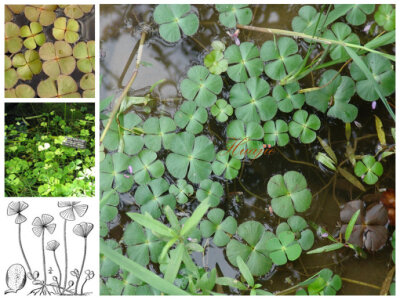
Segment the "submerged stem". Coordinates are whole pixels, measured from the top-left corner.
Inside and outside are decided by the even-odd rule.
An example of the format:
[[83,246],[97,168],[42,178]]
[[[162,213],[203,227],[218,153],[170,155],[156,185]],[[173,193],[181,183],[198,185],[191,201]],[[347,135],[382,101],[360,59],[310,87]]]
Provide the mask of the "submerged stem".
[[376,285],[367,283],[360,281],[347,278],[341,277],[342,281],[348,282],[351,283],[360,285],[368,287],[379,290],[382,288]]

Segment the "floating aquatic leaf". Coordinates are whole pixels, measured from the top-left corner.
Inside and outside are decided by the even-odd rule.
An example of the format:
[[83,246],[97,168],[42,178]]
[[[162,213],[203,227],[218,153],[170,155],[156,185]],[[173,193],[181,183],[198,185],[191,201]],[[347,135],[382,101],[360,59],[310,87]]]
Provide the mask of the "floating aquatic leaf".
[[322,28],[322,24],[321,20],[324,20],[325,16],[323,13],[318,24],[319,14],[315,8],[311,6],[304,6],[299,9],[298,16],[294,17],[292,21],[292,25],[293,31],[297,32],[301,32],[309,35],[313,35],[315,31],[318,37],[318,31]]
[[83,75],[80,81],[80,86],[83,91],[82,96],[82,98],[95,98],[95,75],[92,73],[88,73]]
[[275,80],[280,80],[289,74],[297,70],[297,68],[301,65],[302,61],[301,55],[297,54],[298,48],[296,41],[291,38],[287,37],[281,37],[276,42],[271,40],[264,43],[261,48],[261,59],[266,62],[265,69],[265,73],[271,78]]
[[12,63],[15,68],[17,68],[17,73],[19,78],[23,80],[31,80],[33,76],[40,73],[42,69],[42,63],[36,50],[28,50],[23,53],[24,54],[20,53],[16,54],[13,58]]
[[[330,30],[326,30],[323,35],[323,39],[324,38],[341,42],[349,44],[354,44],[359,45],[360,43],[359,37],[354,33],[352,33],[351,27],[344,23],[339,22],[332,25]],[[335,44],[331,44],[329,49],[330,57],[334,60],[341,60],[348,59],[349,56],[343,46]],[[327,44],[322,44],[325,49],[329,48]]]
[[301,109],[305,101],[305,95],[297,93],[300,89],[299,82],[294,82],[284,85],[285,86],[277,85],[275,86],[272,94],[277,103],[279,110],[286,113],[293,111],[293,109]]
[[173,153],[168,154],[166,161],[166,165],[169,172],[176,178],[183,179],[187,175],[189,180],[194,183],[199,183],[210,176],[211,172],[211,163],[214,159],[215,155],[214,145],[206,136],[200,136],[196,137],[192,134],[187,132],[176,134],[171,143],[171,150]]
[[11,60],[9,56],[5,55],[4,68],[5,66],[5,87],[6,89],[10,89],[14,87],[18,80],[18,75],[15,69],[13,67],[12,69],[12,64]]
[[84,16],[84,14],[90,13],[94,5],[66,5],[64,9],[64,14],[68,17],[74,19],[78,19]]
[[203,125],[207,121],[208,115],[206,109],[202,107],[198,107],[194,101],[185,101],[181,106],[179,110],[174,114],[174,120],[177,126],[183,129],[186,128],[186,131],[191,133],[196,134],[200,133],[203,129]]
[[237,257],[240,256],[249,268],[253,276],[262,276],[271,270],[272,262],[269,256],[269,252],[266,245],[268,240],[274,237],[273,233],[265,230],[263,225],[256,221],[248,221],[243,223],[238,227],[237,234],[243,239],[243,243],[242,243],[233,238],[228,244],[226,250],[226,254],[229,261],[232,265],[237,266]]
[[340,76],[336,70],[328,70],[323,73],[319,82],[320,89],[306,93],[306,100],[307,104],[325,113],[328,109],[328,116],[338,118],[347,123],[353,122],[356,118],[358,114],[358,108],[349,102],[355,93],[355,86],[354,82],[349,76]]
[[190,9],[190,4],[159,4],[155,9],[153,14],[154,20],[159,25],[159,33],[163,39],[169,42],[175,42],[181,39],[181,34],[180,29],[185,34],[190,36],[196,33],[198,29],[199,25],[199,20],[197,16],[193,13],[189,13]]
[[294,215],[295,211],[300,212],[304,212],[310,207],[312,198],[310,190],[307,187],[307,183],[305,177],[301,173],[294,171],[288,171],[283,176],[279,174],[272,177],[270,179],[267,186],[268,195],[272,198],[271,205],[274,213],[283,218],[287,218]]
[[241,161],[233,157],[229,159],[230,155],[231,157],[230,152],[223,150],[219,152],[218,152],[216,156],[216,160],[213,162],[212,167],[213,173],[219,176],[221,176],[224,172],[224,177],[229,180],[231,180],[237,177],[239,171],[241,166]]
[[229,116],[231,116],[233,114],[233,110],[232,106],[228,104],[226,100],[222,99],[218,99],[215,104],[211,107],[211,114],[215,117],[218,122],[226,122]]
[[146,185],[142,185],[138,187],[135,193],[135,202],[140,205],[140,209],[142,214],[148,213],[154,218],[158,218],[161,216],[161,212],[160,208],[164,207],[168,205],[173,209],[175,209],[176,202],[174,196],[168,193],[169,185],[167,181],[163,178],[159,178],[151,181]]
[[76,61],[72,55],[72,48],[67,42],[63,41],[56,41],[55,43],[49,42],[40,47],[39,52],[40,58],[44,61],[43,66],[43,70],[50,78],[55,79],[61,74],[66,75],[70,75],[74,70],[76,65]]
[[207,201],[211,207],[219,206],[218,205],[223,194],[223,189],[222,185],[218,182],[214,182],[209,179],[205,179],[200,182],[199,188],[196,193],[196,197],[200,202]]
[[126,192],[130,190],[134,182],[133,176],[124,176],[128,166],[132,164],[132,158],[123,153],[117,152],[113,154],[107,154],[105,158],[100,165],[100,174],[101,172],[100,181],[100,189],[103,191],[107,191],[114,187],[117,192],[122,193]]
[[301,142],[306,144],[311,143],[316,139],[316,134],[314,130],[318,130],[321,124],[319,118],[314,114],[308,115],[308,112],[304,110],[297,110],[293,116],[293,120],[289,124],[289,131],[290,135],[296,138],[300,138]]
[[257,77],[261,75],[263,68],[263,63],[260,58],[260,54],[257,46],[249,42],[245,42],[239,45],[241,46],[232,45],[227,48],[225,52],[225,57],[228,61],[229,66],[227,72],[229,77],[233,80],[237,82],[242,82],[246,81],[250,77]]
[[[363,61],[371,72],[375,80],[378,84],[383,96],[389,96],[394,92],[395,88],[395,73],[392,65],[388,59],[378,54],[373,53],[369,53],[368,55],[362,57]],[[357,64],[353,62],[350,67],[351,77],[357,82],[356,85],[357,94],[363,99],[367,101],[373,101],[378,100],[379,96],[374,86],[367,77],[365,73],[361,70]]]
[[213,242],[216,246],[221,247],[225,246],[230,241],[230,237],[236,232],[237,226],[237,221],[231,216],[226,217],[228,218],[223,219],[225,214],[223,210],[218,208],[214,208],[208,212],[207,216],[208,220],[205,220],[200,223],[200,229],[203,237],[208,238],[214,235]]
[[163,162],[157,159],[157,154],[150,150],[144,149],[132,158],[132,168],[134,180],[139,184],[146,184],[150,182],[152,178],[157,178],[161,177],[164,173],[165,168]]
[[326,167],[334,171],[336,171],[336,169],[335,162],[328,156],[325,153],[319,152],[318,153],[315,158],[315,159]]
[[75,45],[73,49],[73,55],[77,60],[77,66],[80,71],[84,73],[90,73],[94,71],[95,69],[95,41],[88,41],[87,43],[85,42],[80,42]]
[[48,26],[54,23],[54,22],[56,18],[56,13],[53,11],[57,9],[57,5],[27,5],[24,10],[25,16],[29,21],[34,22],[38,22],[43,26]]
[[290,231],[283,231],[276,235],[278,236],[267,240],[266,245],[266,249],[270,252],[269,256],[275,265],[282,265],[286,264],[288,259],[291,261],[295,260],[301,255],[302,249],[298,242],[295,239],[295,234]]
[[49,78],[40,82],[37,88],[37,92],[40,98],[80,98],[80,94],[77,91],[78,87],[75,81],[72,77],[65,75],[59,75],[56,80]]
[[308,285],[308,289],[309,295],[336,295],[337,291],[339,291],[342,286],[342,281],[339,275],[335,274],[335,276],[330,269],[325,269],[321,270],[318,274],[317,278],[312,280],[312,282]]
[[356,25],[355,26],[363,24],[366,22],[366,15],[368,15],[372,13],[375,9],[375,5],[373,4],[338,4],[334,6],[337,8],[341,6],[350,8],[346,16],[346,21],[352,25]]
[[229,28],[234,28],[237,24],[246,25],[250,24],[253,15],[251,10],[247,4],[216,4],[215,6],[219,14],[219,20],[221,24]]
[[188,201],[188,197],[192,195],[194,192],[193,186],[187,183],[186,180],[182,179],[178,179],[176,185],[171,185],[169,189],[169,193],[175,196],[176,199],[178,203],[183,204],[187,202]]
[[228,60],[224,59],[224,55],[222,51],[216,50],[212,51],[204,57],[204,64],[209,70],[212,74],[214,74],[218,75],[226,71],[228,67]]
[[9,89],[5,91],[5,97],[8,98],[34,98],[35,96],[35,92],[33,89],[33,88],[26,84],[19,84],[18,86],[12,89]]
[[162,116],[159,118],[153,117],[149,118],[144,122],[143,126],[143,130],[145,134],[144,137],[144,142],[147,148],[157,152],[161,149],[162,145],[165,149],[169,149],[171,140],[175,134],[176,126],[174,120],[168,117]]
[[52,30],[53,35],[56,40],[64,40],[68,43],[74,43],[79,40],[79,36],[78,32],[80,27],[78,22],[74,19],[68,19],[64,17],[60,17],[55,20],[53,29]]
[[260,120],[265,121],[272,119],[275,115],[277,111],[277,104],[274,98],[268,95],[270,88],[269,84],[263,79],[256,77],[251,77],[244,83],[238,83],[233,86],[230,91],[230,103],[235,109],[235,114],[237,118],[246,122],[260,122]]
[[194,100],[199,106],[204,107],[208,107],[214,104],[217,98],[217,95],[221,92],[223,85],[222,78],[218,75],[211,74],[204,66],[194,66],[189,69],[187,74],[188,78],[184,79],[181,83],[180,87],[183,97],[189,100]]
[[233,120],[227,127],[227,149],[234,158],[241,159],[246,155],[251,159],[259,158],[264,151],[262,139],[264,135],[263,128],[258,123],[254,122],[245,123],[241,120]]
[[395,8],[394,10],[391,4],[381,4],[378,9],[375,13],[374,16],[375,20],[379,26],[381,26],[387,31],[393,31],[395,28]]
[[11,22],[7,22],[5,25],[4,29],[5,33],[5,53],[9,52],[12,53],[16,53],[20,51],[22,47],[22,40],[20,37],[20,28],[16,24]]
[[117,216],[118,212],[117,206],[119,205],[119,195],[116,190],[112,189],[103,192],[100,202],[100,220],[105,223],[110,222]]
[[23,43],[26,48],[29,49],[34,49],[38,46],[42,46],[45,42],[46,41],[46,37],[44,33],[43,32],[42,33],[43,29],[41,24],[37,22],[31,22],[29,26],[25,25],[20,28],[20,37],[25,38]]
[[277,235],[282,232],[286,231],[290,231],[294,233],[296,239],[300,245],[303,250],[310,250],[314,243],[314,236],[313,232],[309,229],[306,221],[302,217],[294,215],[288,218],[287,222],[283,222],[279,224],[276,230]]
[[354,172],[357,176],[362,178],[364,182],[370,185],[372,185],[376,183],[378,179],[383,173],[383,167],[381,163],[376,161],[373,155],[364,155],[362,159],[362,161],[358,161],[354,169]]
[[287,123],[282,120],[279,119],[275,121],[271,120],[265,123],[263,128],[264,130],[264,142],[269,145],[273,146],[277,145],[281,147],[282,147],[288,144],[289,140],[288,130],[289,130]]
[[14,15],[15,14],[19,14],[23,12],[24,11],[25,5],[5,5],[5,23],[9,22],[13,19]]

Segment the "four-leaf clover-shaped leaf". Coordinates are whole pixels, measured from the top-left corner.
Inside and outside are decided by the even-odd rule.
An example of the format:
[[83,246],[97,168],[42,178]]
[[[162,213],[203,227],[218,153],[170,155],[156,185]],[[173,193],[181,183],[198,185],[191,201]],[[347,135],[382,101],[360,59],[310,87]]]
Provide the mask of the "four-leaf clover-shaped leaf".
[[[390,95],[394,92],[395,88],[395,73],[393,69],[391,62],[386,58],[378,54],[373,53],[369,53],[368,55],[362,57],[366,65],[371,72],[376,82],[377,82],[382,93],[385,97]],[[350,67],[351,77],[357,82],[356,85],[357,94],[363,99],[367,101],[373,101],[378,100],[379,96],[374,87],[374,84],[370,82],[363,71],[353,62]]]
[[132,169],[134,176],[134,180],[139,184],[146,184],[150,182],[151,178],[158,178],[163,175],[165,170],[163,162],[157,159],[157,153],[147,149],[144,149],[132,158]]
[[272,119],[275,115],[277,111],[277,105],[276,100],[272,97],[266,95],[269,93],[270,87],[266,81],[258,77],[251,77],[244,83],[238,83],[233,86],[230,91],[230,103],[235,109],[235,114],[237,118],[247,122],[260,122],[260,120],[265,121]]
[[263,144],[261,140],[264,135],[263,129],[260,124],[256,122],[252,122],[246,123],[241,120],[233,120],[227,127],[227,149],[234,158],[242,159],[247,153],[248,158],[253,159],[260,157],[264,149]]
[[15,69],[13,68],[12,67],[12,62],[9,56],[5,55],[5,63],[4,61],[5,67],[5,76],[4,74],[5,80],[5,87],[6,89],[10,89],[13,88],[18,81],[18,75]]
[[173,195],[174,195],[178,203],[183,204],[187,202],[188,200],[188,196],[191,196],[194,192],[193,186],[187,183],[186,180],[182,179],[178,179],[176,185],[171,185],[169,188],[169,193]]
[[80,86],[83,91],[82,96],[82,98],[95,98],[95,75],[92,73],[88,73],[83,75],[80,81]]
[[34,98],[35,96],[35,91],[29,85],[25,84],[20,84],[16,87],[11,89],[6,90],[5,93],[5,97],[8,98]]
[[214,74],[218,75],[227,70],[228,66],[228,60],[224,59],[224,55],[222,51],[218,50],[214,50],[212,51],[204,57],[204,64],[209,70],[212,74]]
[[307,183],[305,177],[301,173],[294,171],[288,171],[283,176],[279,174],[272,177],[270,179],[267,186],[268,195],[272,198],[271,205],[274,213],[283,218],[287,218],[294,215],[295,211],[300,212],[304,212],[310,207],[312,198],[310,190],[307,187]]
[[257,77],[262,74],[263,67],[263,63],[260,58],[260,54],[257,46],[252,43],[248,42],[240,43],[240,46],[232,45],[227,48],[225,52],[225,57],[228,61],[229,66],[227,72],[229,77],[233,80],[237,82],[242,82],[246,81],[250,77]]
[[387,31],[393,31],[395,28],[395,8],[394,10],[391,4],[381,4],[378,9],[375,13],[374,16],[375,20],[379,26],[381,26]]
[[43,26],[48,26],[52,24],[56,18],[56,13],[53,11],[57,9],[57,5],[27,5],[24,10],[25,16],[29,21],[34,22],[38,22]]
[[180,29],[186,35],[190,36],[196,33],[198,29],[199,25],[199,20],[197,16],[193,13],[189,13],[190,9],[190,4],[159,4],[155,9],[153,14],[154,20],[159,25],[159,33],[163,39],[169,42],[175,42],[181,39],[181,34]]
[[212,167],[213,173],[219,176],[221,176],[225,171],[224,177],[229,180],[236,178],[239,172],[241,166],[241,162],[240,160],[233,157],[229,160],[230,154],[231,153],[225,150],[221,150],[223,151],[218,152],[216,156],[216,160],[213,162]]
[[75,58],[72,56],[73,52],[72,48],[67,42],[63,41],[57,41],[53,44],[52,42],[48,42],[42,45],[39,50],[40,59],[44,60],[43,67],[43,71],[51,78],[55,79],[61,74],[66,75],[70,75],[74,71],[76,64]]
[[23,53],[24,54],[20,53],[16,54],[13,58],[12,63],[15,68],[17,68],[17,73],[20,79],[25,80],[31,80],[34,74],[36,74],[35,75],[40,73],[42,69],[42,63],[36,50],[28,50]]
[[328,70],[323,73],[319,82],[320,89],[306,93],[306,103],[324,113],[328,110],[328,116],[337,118],[346,123],[353,122],[356,118],[358,114],[358,108],[349,102],[355,93],[355,83],[349,76],[340,76],[336,70]]
[[228,104],[226,100],[222,99],[218,99],[215,104],[211,107],[211,114],[215,117],[218,122],[225,122],[229,119],[227,118],[233,114],[233,110],[232,106]]
[[291,112],[294,109],[301,109],[305,101],[305,95],[297,93],[300,89],[299,83],[297,82],[290,83],[283,86],[281,85],[276,85],[273,90],[273,96],[277,102],[278,107],[280,111],[287,113]]
[[172,137],[175,135],[176,126],[174,120],[168,117],[162,116],[159,118],[153,117],[149,118],[144,122],[143,126],[143,130],[145,134],[144,137],[144,142],[146,147],[156,152],[160,150],[162,145],[163,145],[165,149],[169,149]]
[[22,40],[20,37],[20,28],[16,24],[11,22],[7,22],[5,25],[4,29],[5,33],[5,41],[4,39],[5,45],[5,53],[9,52],[12,53],[16,53],[20,51],[22,47]]
[[78,87],[75,81],[72,77],[65,75],[59,75],[56,80],[49,78],[40,82],[37,88],[37,92],[40,98],[80,98],[80,94],[78,92]]
[[297,54],[298,50],[297,42],[291,38],[287,37],[281,37],[276,42],[271,40],[264,43],[261,48],[261,59],[266,62],[265,69],[265,73],[271,78],[275,80],[279,80],[283,79],[286,75],[290,74],[296,70],[301,65],[302,61],[301,55]]
[[174,196],[170,194],[165,194],[169,188],[169,184],[166,180],[162,178],[151,180],[148,185],[142,185],[138,187],[135,193],[135,202],[140,205],[141,213],[143,214],[147,212],[154,218],[158,218],[161,216],[161,212],[160,207],[169,206],[173,209],[175,209],[176,202]]
[[150,229],[143,229],[143,227],[135,222],[133,222],[128,224],[124,230],[123,238],[123,242],[127,247],[126,251],[129,258],[135,261],[144,266],[149,264],[150,260],[154,263],[158,263],[158,259],[165,244],[165,243],[155,236]]
[[185,101],[181,106],[179,110],[174,114],[174,120],[177,126],[181,128],[186,128],[186,131],[191,133],[196,134],[200,133],[203,129],[203,125],[207,121],[208,115],[206,109],[202,107],[198,107],[194,101]]
[[85,14],[89,13],[92,9],[94,5],[66,5],[64,9],[64,14],[68,17],[74,19],[78,19],[84,16],[84,14]]
[[182,179],[187,175],[189,180],[194,183],[199,183],[210,176],[211,172],[211,163],[214,159],[215,155],[215,151],[213,143],[205,136],[200,136],[196,137],[192,134],[185,131],[174,136],[170,146],[172,153],[167,156],[166,163],[167,169],[174,177]]
[[56,40],[64,40],[68,43],[75,43],[79,38],[79,33],[78,35],[79,29],[80,27],[78,22],[74,19],[68,19],[64,17],[60,17],[55,20],[53,29],[52,30],[53,35]]
[[294,215],[288,218],[286,222],[283,222],[279,224],[276,230],[277,235],[282,232],[286,231],[290,231],[294,233],[297,240],[303,250],[310,250],[314,243],[314,236],[313,232],[309,229],[306,221],[302,217]]
[[80,71],[84,73],[90,73],[95,70],[95,41],[88,41],[87,43],[83,42],[80,42],[75,45],[73,49],[73,55],[77,60],[77,66]]
[[29,26],[27,25],[22,26],[20,30],[20,36],[26,39],[23,42],[24,46],[28,49],[34,49],[38,46],[42,46],[45,42],[46,41],[46,37],[43,31],[42,25],[39,24],[41,23],[36,22],[32,22]]
[[236,24],[247,25],[251,23],[252,17],[252,12],[250,8],[249,9],[247,4],[216,4],[215,6],[219,13],[219,20],[221,24],[229,28],[233,28],[236,27]]
[[[316,32],[318,37],[318,32],[321,28],[324,22],[320,22],[320,20],[324,20],[326,16],[323,14],[320,16],[319,12],[313,7],[308,5],[300,8],[299,13],[298,11],[298,16],[294,17],[292,21],[292,27],[293,31],[305,33],[312,36]],[[317,26],[317,30],[316,29]]]
[[204,107],[208,107],[214,104],[217,98],[217,95],[222,91],[223,83],[221,77],[218,75],[211,74],[208,69],[203,66],[194,66],[189,69],[187,74],[188,78],[184,79],[181,84],[180,87],[183,97],[189,100],[194,100],[199,106]]
[[219,206],[218,205],[223,194],[224,193],[222,185],[218,182],[214,182],[209,179],[204,179],[204,180],[200,182],[199,188],[196,193],[196,198],[201,202],[207,200],[211,207]]
[[125,173],[131,163],[132,158],[123,153],[118,152],[113,154],[107,154],[104,160],[101,162],[100,167],[101,176],[100,177],[100,186],[101,190],[105,191],[110,190],[113,186],[113,182],[115,188],[118,192],[123,193],[128,192],[131,188],[134,182],[133,176],[127,176]]
[[266,249],[270,252],[269,256],[273,262],[277,265],[283,265],[287,263],[287,260],[293,261],[297,259],[301,255],[302,249],[298,242],[295,239],[295,234],[290,231],[284,231],[279,233],[276,237],[267,240],[266,245]]
[[373,155],[364,155],[362,159],[362,161],[357,161],[356,166],[355,164],[354,172],[357,176],[362,178],[364,182],[370,185],[372,185],[376,183],[378,179],[383,173],[383,167],[381,163],[376,161]]
[[256,221],[247,221],[238,226],[237,234],[247,243],[242,243],[234,239],[229,242],[226,249],[226,254],[229,261],[232,265],[237,266],[237,262],[236,258],[240,256],[249,268],[253,276],[262,276],[271,270],[272,262],[269,256],[269,252],[267,249],[267,241],[273,237],[274,237],[273,233],[265,230],[263,225]]
[[352,25],[353,25],[357,26],[365,23],[366,21],[366,15],[372,14],[375,9],[375,5],[373,4],[338,4],[334,6],[337,8],[341,6],[346,6],[349,10],[347,13],[346,17],[346,21]]
[[293,116],[293,120],[289,124],[289,131],[290,135],[296,138],[300,138],[301,142],[306,144],[311,143],[316,139],[316,135],[315,130],[319,129],[321,125],[319,118],[314,114],[309,115],[307,111],[303,110],[297,110]]
[[264,130],[264,142],[267,144],[271,145],[272,147],[276,145],[276,144],[281,147],[282,147],[288,144],[289,140],[288,130],[288,126],[287,123],[282,120],[279,119],[275,121],[271,120],[265,123],[263,128]]
[[[360,43],[359,37],[354,33],[352,33],[350,26],[341,22],[337,22],[339,23],[335,23],[331,26],[331,30],[326,30],[323,35],[323,39],[324,38],[341,42],[349,44],[354,44],[359,45]],[[332,60],[340,60],[350,58],[343,45],[331,44],[329,50],[330,56]],[[327,44],[322,44],[325,49],[329,48]]]
[[230,241],[230,237],[236,232],[237,226],[237,221],[231,216],[229,216],[223,220],[224,216],[224,210],[218,208],[214,208],[208,212],[207,216],[208,220],[205,220],[200,223],[200,229],[203,237],[208,238],[214,235],[213,242],[216,246],[221,247],[225,246]]

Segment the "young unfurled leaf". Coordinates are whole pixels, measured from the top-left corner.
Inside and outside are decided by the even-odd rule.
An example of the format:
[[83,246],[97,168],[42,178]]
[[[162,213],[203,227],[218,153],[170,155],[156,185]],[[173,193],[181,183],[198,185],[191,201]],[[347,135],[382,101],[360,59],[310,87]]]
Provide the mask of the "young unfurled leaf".
[[49,77],[53,79],[57,79],[60,74],[66,75],[70,75],[74,71],[76,64],[75,58],[72,55],[72,48],[67,42],[63,41],[56,41],[54,44],[50,42],[45,43],[44,45],[40,47],[39,52],[40,58],[44,61],[43,66],[43,70]]
[[43,29],[41,24],[37,22],[31,22],[29,26],[27,25],[22,26],[20,30],[20,36],[26,39],[23,42],[24,46],[28,49],[34,49],[38,46],[42,46],[45,42],[46,41],[46,37],[44,33],[43,32],[42,33]]
[[60,17],[55,20],[53,29],[52,30],[53,35],[56,40],[64,40],[68,43],[74,43],[79,40],[79,34],[78,34],[80,27],[78,22],[74,19],[68,19],[64,17]]
[[174,195],[178,203],[183,204],[187,202],[188,200],[188,196],[191,196],[194,192],[193,186],[187,183],[186,180],[182,179],[178,179],[176,185],[171,185],[169,188],[169,193],[173,195]]
[[204,57],[204,64],[209,70],[212,74],[214,74],[218,75],[226,71],[228,67],[228,60],[224,59],[224,55],[222,51],[216,50],[212,51]]

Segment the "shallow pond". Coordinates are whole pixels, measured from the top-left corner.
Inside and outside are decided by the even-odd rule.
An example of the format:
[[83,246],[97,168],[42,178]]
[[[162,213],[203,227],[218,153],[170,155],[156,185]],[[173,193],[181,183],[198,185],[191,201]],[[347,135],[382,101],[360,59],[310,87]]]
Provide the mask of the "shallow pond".
[[[172,44],[166,42],[158,35],[157,25],[152,23],[152,5],[102,5],[100,13],[101,51],[101,99],[119,94],[129,79],[134,69],[135,62],[134,58],[140,38],[141,29],[146,23],[151,22],[151,31],[146,39],[142,60],[152,65],[142,66],[132,87],[130,95],[144,95],[152,84],[161,79],[166,80],[156,88],[152,96],[161,98],[149,104],[152,109],[150,114],[146,114],[141,108],[135,110],[143,119],[152,116],[166,115],[172,117],[183,100],[180,95],[179,84],[184,79],[189,68],[194,65],[203,64],[204,56],[208,53],[211,42],[216,39],[225,41],[229,45],[233,43],[223,27],[218,22],[218,17],[212,5],[196,5],[200,21],[200,30],[192,37],[188,37]],[[294,140],[290,144],[270,154],[253,161],[245,160],[240,179],[225,182],[225,195],[219,206],[237,219],[239,225],[248,220],[256,220],[263,223],[265,227],[274,230],[281,221],[278,217],[269,213],[266,189],[269,178],[273,175],[290,170],[297,170],[305,175],[313,196],[312,206],[303,217],[324,227],[333,234],[338,232],[339,212],[339,205],[361,197],[360,192],[342,178],[338,178],[336,185],[322,190],[334,174],[319,166],[314,156],[323,149],[317,141],[307,146]],[[352,250],[344,249],[328,253],[308,255],[304,253],[297,261],[275,268],[271,272],[256,280],[271,292],[287,289],[292,285],[304,280],[324,267],[328,267],[343,278],[343,286],[339,294],[379,294],[379,289],[352,283],[344,279],[350,279],[371,284],[380,287],[392,265],[391,256],[392,248],[389,242],[383,249],[375,253],[368,253],[367,259],[357,258]],[[357,121],[363,125],[360,129],[353,125],[353,137],[366,137],[358,142],[357,152],[363,154],[375,152],[371,145],[376,142],[374,114],[378,115],[387,130],[395,124],[380,101],[376,110],[372,111],[371,104],[353,96],[352,101],[359,109]],[[301,5],[252,5],[253,19],[251,25],[256,26],[292,30],[291,21],[298,13]],[[344,124],[341,120],[329,118],[308,106],[307,111],[317,114],[321,121],[321,128],[318,132],[318,136],[328,138],[340,162],[345,159],[346,143]],[[200,255],[194,257],[199,266],[216,267],[220,275],[235,277],[240,273],[226,260],[224,248],[208,245],[204,258]],[[111,229],[107,237],[120,241],[125,225],[131,221],[124,213],[138,210],[131,193],[120,194],[119,214],[111,224]],[[220,149],[225,149],[220,137],[225,137],[225,125],[216,122],[214,118],[209,118],[202,133],[210,138]],[[395,188],[395,160],[393,155],[385,164],[385,172],[379,183],[379,187]],[[272,35],[251,31],[242,30],[239,35],[240,41],[252,41],[259,47],[267,40],[273,39]],[[302,89],[315,85],[314,81],[324,70],[313,73],[314,77],[308,76],[300,81]],[[354,29],[360,37],[362,45],[370,38],[358,26]],[[178,208],[189,215],[193,208],[189,203]],[[314,248],[327,244],[327,240],[316,237]],[[304,41],[298,39],[303,58],[306,52]],[[225,99],[229,98],[229,87],[224,87],[222,94]],[[287,158],[308,163],[315,166],[289,162]],[[278,113],[279,118],[287,120],[287,115]],[[375,187],[371,186],[367,192],[373,193]],[[389,53],[393,51],[390,47],[385,47]],[[389,101],[394,103],[394,94]],[[157,266],[152,267],[157,271]]]

